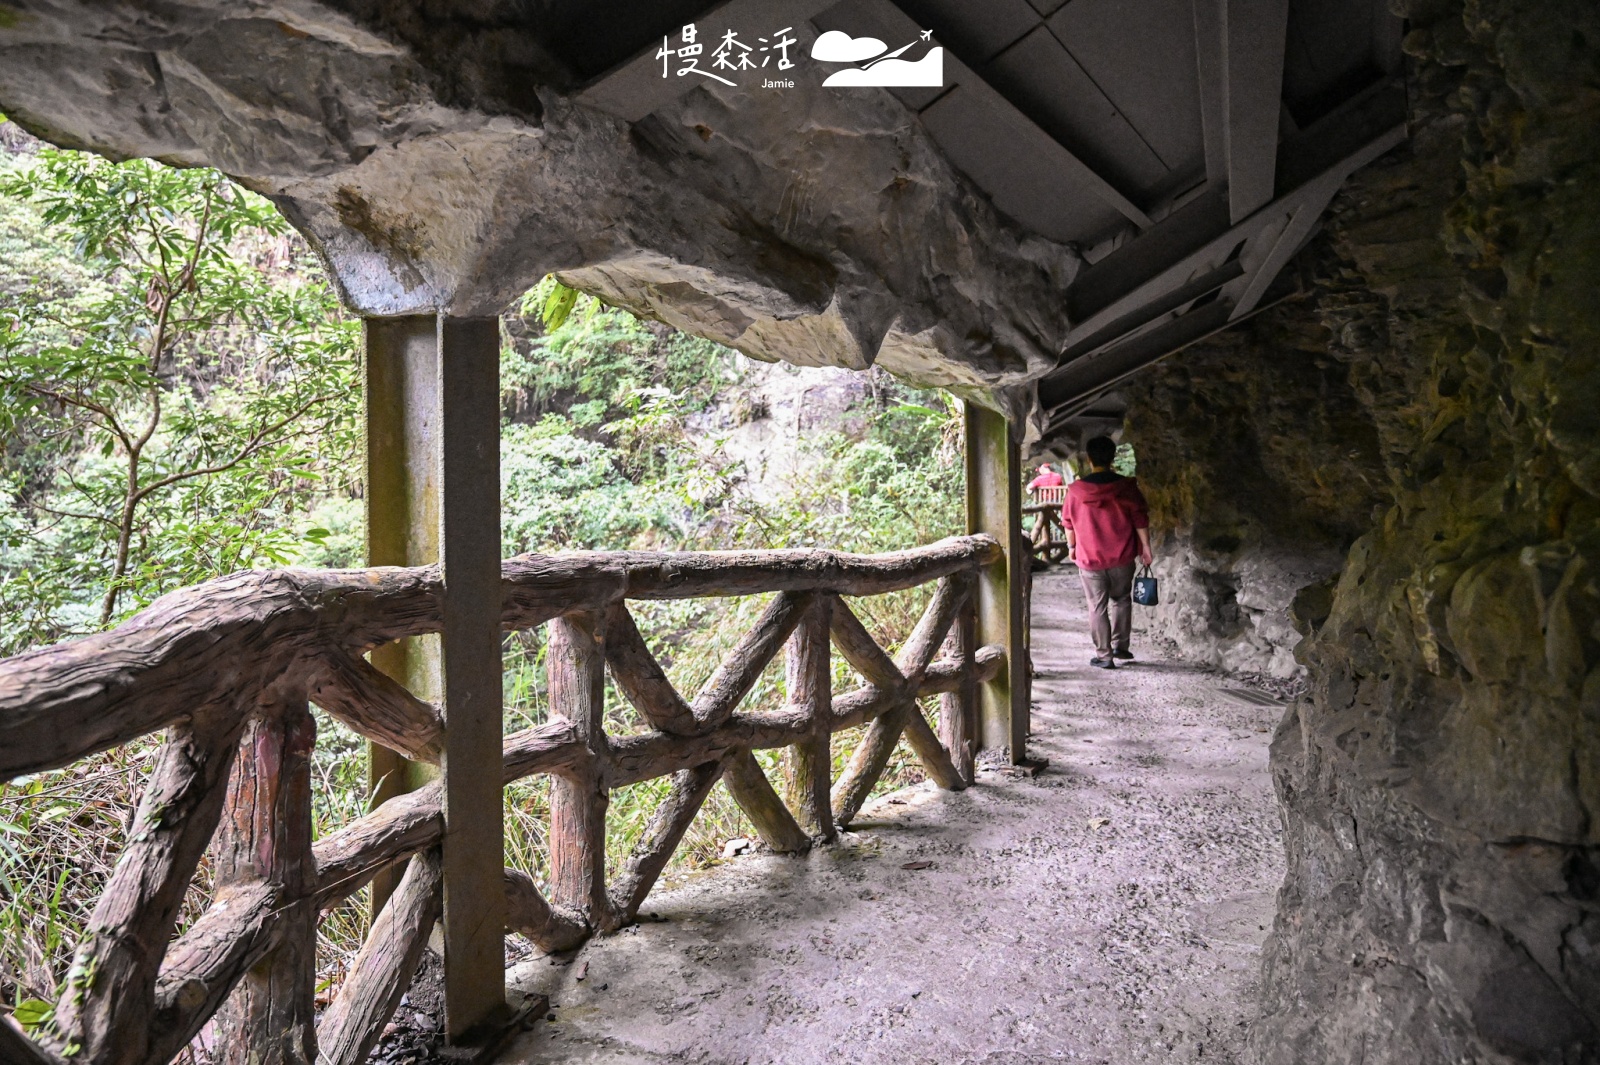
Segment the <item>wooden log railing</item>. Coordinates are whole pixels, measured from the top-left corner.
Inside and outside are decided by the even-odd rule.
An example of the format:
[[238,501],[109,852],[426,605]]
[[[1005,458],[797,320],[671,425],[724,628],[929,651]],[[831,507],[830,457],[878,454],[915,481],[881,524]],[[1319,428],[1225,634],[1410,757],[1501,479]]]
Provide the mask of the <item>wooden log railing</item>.
[[[410,983],[441,907],[443,822],[439,781],[393,798],[321,839],[312,840],[309,760],[315,736],[311,702],[374,742],[424,763],[440,760],[443,716],[361,657],[386,642],[439,631],[441,586],[436,566],[345,571],[288,570],[237,574],[166,595],[115,630],[0,661],[0,781],[55,768],[166,729],[124,849],[89,920],[50,1023],[27,1040],[0,1018],[0,1061],[48,1065],[153,1065],[171,1060],[215,1017],[223,1060],[355,1065],[365,1059]],[[501,777],[507,783],[540,773],[552,777],[549,883],[543,889],[523,870],[505,869],[506,925],[551,952],[630,923],[719,779],[772,850],[796,853],[856,817],[902,735],[938,787],[959,790],[972,780],[978,685],[1002,669],[1002,648],[974,646],[973,579],[1001,556],[994,539],[977,535],[873,557],[816,550],[694,553],[570,553],[512,558],[502,564],[502,628],[515,631],[549,623],[550,720],[504,738]],[[778,593],[693,700],[674,689],[638,631],[626,601],[732,596]],[[316,916],[391,868],[405,870],[328,1010],[314,1019]],[[630,855],[607,881],[604,820],[611,790],[666,775],[672,787]],[[923,618],[895,658],[883,651],[842,598],[894,592],[939,581]],[[761,674],[787,645],[788,702],[778,711],[739,711]],[[180,904],[209,846],[217,887],[210,908],[174,939]],[[602,707],[606,670],[650,727],[632,735],[606,735]],[[788,747],[795,809],[781,799],[751,751]],[[867,726],[842,779],[831,781],[831,734]],[[830,648],[838,648],[862,682],[849,692],[831,691]],[[941,696],[939,733],[923,718],[918,699]]]
[[1031,489],[1034,505],[1050,505],[1058,508],[1064,504],[1068,489],[1064,484],[1056,486],[1041,486]]
[[1031,490],[1033,500],[1022,507],[1024,520],[1031,516],[1035,520],[1033,529],[1027,536],[1026,543],[1032,558],[1051,563],[1059,563],[1070,559],[1069,543],[1065,538],[1053,535],[1062,525],[1061,515],[1066,501],[1067,486],[1042,486]]

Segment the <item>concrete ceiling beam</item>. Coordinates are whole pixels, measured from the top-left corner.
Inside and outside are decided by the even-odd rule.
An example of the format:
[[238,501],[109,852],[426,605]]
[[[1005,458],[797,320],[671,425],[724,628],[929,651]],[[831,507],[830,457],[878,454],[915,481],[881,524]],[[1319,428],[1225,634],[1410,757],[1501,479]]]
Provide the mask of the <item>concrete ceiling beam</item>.
[[1273,200],[1280,117],[1285,43],[1288,21],[1288,0],[1224,0],[1222,33],[1225,79],[1223,83],[1227,180],[1231,222],[1240,222]]
[[[1134,328],[1154,320],[1140,312],[1155,305],[1238,253],[1248,266],[1256,265],[1236,301],[1248,294],[1256,301],[1290,256],[1302,246],[1334,193],[1349,175],[1405,140],[1404,91],[1397,83],[1387,82],[1359,96],[1287,143],[1277,172],[1299,180],[1295,186],[1242,221],[1229,225],[1229,203],[1215,191],[1201,196],[1081,272],[1068,289],[1068,314],[1073,323],[1064,341],[1063,355],[1083,353],[1104,345],[1114,324],[1128,321]],[[1253,256],[1241,246],[1279,225],[1287,215],[1298,221],[1287,244],[1272,232],[1273,250],[1284,254]]]

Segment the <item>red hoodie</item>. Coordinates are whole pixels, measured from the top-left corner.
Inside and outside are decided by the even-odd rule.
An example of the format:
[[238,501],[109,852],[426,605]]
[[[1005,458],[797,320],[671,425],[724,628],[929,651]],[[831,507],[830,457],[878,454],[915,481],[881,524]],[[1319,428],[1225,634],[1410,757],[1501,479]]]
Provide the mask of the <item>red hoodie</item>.
[[1076,537],[1076,562],[1081,569],[1096,570],[1110,569],[1132,562],[1139,553],[1139,542],[1136,530],[1148,527],[1147,505],[1135,479],[1112,474],[1095,473],[1076,481],[1069,487],[1062,511],[1062,522],[1065,529],[1073,531]]

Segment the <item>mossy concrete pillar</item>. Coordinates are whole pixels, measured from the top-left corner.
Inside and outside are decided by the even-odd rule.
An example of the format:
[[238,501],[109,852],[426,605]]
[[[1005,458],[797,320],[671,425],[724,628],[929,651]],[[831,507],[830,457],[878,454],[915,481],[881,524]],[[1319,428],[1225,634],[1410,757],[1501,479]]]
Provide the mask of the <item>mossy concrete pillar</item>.
[[[439,480],[437,431],[439,419],[437,319],[431,315],[365,320],[366,529],[368,566],[421,566],[439,562]],[[374,665],[424,700],[438,704],[442,696],[438,635],[425,635],[375,648],[370,657]],[[398,794],[412,791],[437,776],[436,767],[411,761],[382,745],[369,744],[370,799],[374,807]],[[374,918],[385,904],[404,867],[382,873],[374,882],[371,904]]]
[[[444,826],[442,853],[446,1035],[452,1043],[467,1042],[505,1017],[501,679],[498,320],[413,316],[366,321],[368,561],[372,565],[440,565],[443,585],[441,634],[378,649],[373,662],[420,697],[439,703],[447,728],[438,772],[373,746],[371,764],[375,803],[433,777],[442,777]],[[393,884],[374,892],[376,909]]]
[[1007,648],[1006,667],[979,688],[979,749],[1004,749],[1013,764],[1024,760],[1029,726],[1030,691],[1025,599],[1029,560],[1023,538],[1020,448],[1014,431],[1002,415],[969,402],[965,406],[965,444],[967,533],[988,533],[1001,543],[1003,557],[980,573],[976,592],[976,645],[998,645]]

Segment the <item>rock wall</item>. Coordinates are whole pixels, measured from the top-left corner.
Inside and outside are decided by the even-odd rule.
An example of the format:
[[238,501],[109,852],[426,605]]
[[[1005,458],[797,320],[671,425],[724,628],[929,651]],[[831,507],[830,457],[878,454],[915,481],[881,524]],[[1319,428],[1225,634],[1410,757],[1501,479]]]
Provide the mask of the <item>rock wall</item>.
[[816,458],[805,444],[831,432],[856,440],[867,434],[873,413],[880,408],[875,387],[886,379],[876,370],[861,372],[829,367],[799,367],[744,359],[738,369],[739,381],[704,412],[689,419],[689,431],[716,440],[719,454],[743,468],[742,490],[756,502],[772,503],[792,491],[792,481],[805,476]]
[[1281,666],[1286,586],[1349,545],[1336,584],[1306,587],[1289,615],[1308,636],[1293,652],[1308,671],[1309,695],[1290,708],[1273,742],[1273,771],[1285,818],[1288,871],[1263,963],[1263,1017],[1250,1038],[1257,1063],[1600,1062],[1600,359],[1600,9],[1571,1],[1409,0],[1413,143],[1359,176],[1341,197],[1313,258],[1314,298],[1275,311],[1235,337],[1186,354],[1134,390],[1127,432],[1139,449],[1141,481],[1172,532],[1166,547],[1175,600],[1162,623],[1197,647]]
[[1154,632],[1175,642],[1186,657],[1238,672],[1257,672],[1284,679],[1304,673],[1294,654],[1308,619],[1326,615],[1327,582],[1341,569],[1345,552],[1387,496],[1376,427],[1350,385],[1350,364],[1335,351],[1312,303],[1282,306],[1184,353],[1131,386],[1123,439],[1135,444],[1140,482],[1151,504],[1157,574],[1163,579],[1162,601],[1152,618]]

